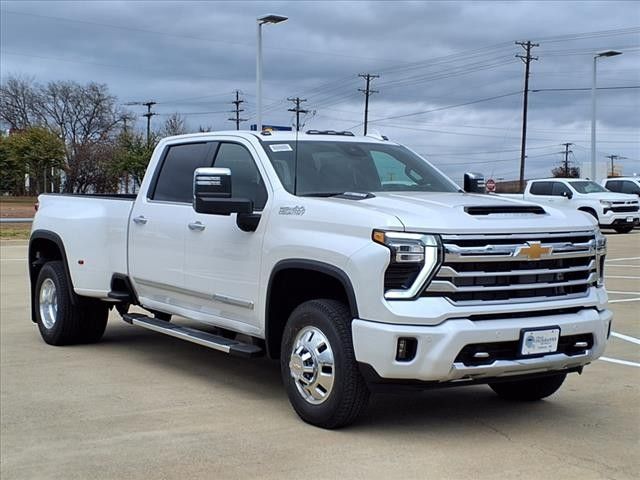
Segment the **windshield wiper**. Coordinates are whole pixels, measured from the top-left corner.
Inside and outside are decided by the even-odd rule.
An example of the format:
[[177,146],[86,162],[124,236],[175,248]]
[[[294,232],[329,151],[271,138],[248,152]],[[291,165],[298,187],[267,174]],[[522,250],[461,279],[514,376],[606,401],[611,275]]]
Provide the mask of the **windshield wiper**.
[[368,192],[358,192],[346,191],[344,192],[318,192],[308,193],[299,195],[305,197],[321,197],[325,198],[332,197],[339,197],[348,199],[359,200],[375,197],[372,193]]

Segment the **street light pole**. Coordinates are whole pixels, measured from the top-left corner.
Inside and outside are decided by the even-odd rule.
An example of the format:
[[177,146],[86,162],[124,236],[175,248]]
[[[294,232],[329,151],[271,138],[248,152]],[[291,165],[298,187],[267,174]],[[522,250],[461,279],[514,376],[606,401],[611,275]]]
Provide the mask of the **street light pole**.
[[596,102],[597,80],[597,59],[601,57],[610,57],[622,54],[623,52],[612,50],[601,52],[596,54],[593,58],[592,83],[591,95],[592,99],[591,139],[591,159],[590,178],[592,181],[596,181]]
[[257,47],[256,70],[256,129],[258,132],[262,131],[262,25],[267,24],[276,24],[286,21],[288,17],[270,14],[257,19]]

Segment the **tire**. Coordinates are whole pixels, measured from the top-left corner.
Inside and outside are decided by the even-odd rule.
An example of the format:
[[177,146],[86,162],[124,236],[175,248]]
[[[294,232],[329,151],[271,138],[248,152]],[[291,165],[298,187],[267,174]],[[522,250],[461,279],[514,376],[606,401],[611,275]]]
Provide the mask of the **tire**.
[[64,264],[60,261],[53,261],[45,264],[39,273],[34,292],[37,325],[44,341],[49,344],[59,346],[80,343],[92,343],[100,340],[105,330],[109,311],[108,306],[101,301],[79,297],[75,306],[71,301],[71,286],[67,280]]
[[628,233],[632,231],[634,227],[634,225],[626,225],[622,226],[617,226],[613,227],[615,231],[619,234],[624,234]]
[[507,400],[526,401],[536,401],[548,397],[557,391],[561,386],[566,378],[566,374],[557,374],[555,375],[527,380],[491,383],[489,385],[497,395]]
[[351,332],[351,316],[346,306],[336,300],[320,299],[305,302],[296,308],[290,316],[283,335],[281,352],[281,368],[282,378],[291,404],[301,419],[310,424],[327,429],[339,428],[354,422],[367,406],[369,395],[369,391],[363,378],[360,373],[354,354]]

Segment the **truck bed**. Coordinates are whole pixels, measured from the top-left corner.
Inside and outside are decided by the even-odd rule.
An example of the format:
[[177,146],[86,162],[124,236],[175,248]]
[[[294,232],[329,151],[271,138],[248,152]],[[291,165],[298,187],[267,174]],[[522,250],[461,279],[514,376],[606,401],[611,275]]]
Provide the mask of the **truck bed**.
[[32,236],[37,230],[55,232],[64,245],[70,272],[76,293],[87,296],[102,298],[107,298],[113,273],[127,273],[127,241],[129,217],[136,195],[118,194],[111,195],[81,194],[43,194],[38,197],[39,208],[32,227]]

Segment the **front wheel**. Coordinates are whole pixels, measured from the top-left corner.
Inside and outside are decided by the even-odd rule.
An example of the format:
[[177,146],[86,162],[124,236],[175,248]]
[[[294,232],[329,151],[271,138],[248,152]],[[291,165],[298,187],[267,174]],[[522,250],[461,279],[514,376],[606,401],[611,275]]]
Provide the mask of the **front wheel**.
[[352,423],[367,406],[369,395],[369,391],[359,371],[355,358],[351,333],[351,316],[346,306],[336,300],[309,300],[296,308],[291,315],[286,326],[282,341],[281,356],[281,372],[290,402],[297,413],[305,422],[327,429],[338,428]]
[[35,289],[36,320],[42,337],[46,343],[57,346],[78,343],[92,343],[101,339],[106,326],[109,311],[108,306],[99,300],[84,298],[78,298],[74,305],[71,301],[71,286],[67,280],[64,264],[60,261],[52,261],[45,264],[39,273]]
[[548,397],[557,391],[561,386],[566,378],[566,374],[557,374],[550,376],[523,380],[492,383],[488,385],[501,397],[509,400],[526,401],[536,401]]
[[633,230],[634,226],[635,225],[625,225],[621,226],[615,226],[614,229],[617,233],[621,234],[625,234],[630,232]]

